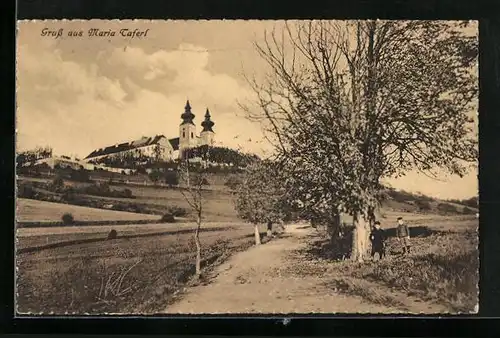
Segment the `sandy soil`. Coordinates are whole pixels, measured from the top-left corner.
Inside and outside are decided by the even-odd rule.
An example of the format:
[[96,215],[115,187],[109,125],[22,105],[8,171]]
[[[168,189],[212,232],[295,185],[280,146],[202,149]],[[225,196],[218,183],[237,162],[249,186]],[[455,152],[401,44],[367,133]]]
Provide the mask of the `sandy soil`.
[[237,254],[216,269],[212,274],[210,283],[193,287],[177,302],[169,306],[164,312],[169,313],[183,314],[192,313],[200,314],[205,313],[283,313],[437,313],[447,311],[436,304],[427,304],[419,300],[403,299],[404,307],[395,308],[371,303],[359,297],[342,294],[328,286],[327,280],[332,279],[320,269],[315,273],[303,273],[312,270],[305,266],[312,263],[303,258],[299,259],[294,253],[306,245],[312,229],[301,225],[288,226],[283,237],[246,251]]

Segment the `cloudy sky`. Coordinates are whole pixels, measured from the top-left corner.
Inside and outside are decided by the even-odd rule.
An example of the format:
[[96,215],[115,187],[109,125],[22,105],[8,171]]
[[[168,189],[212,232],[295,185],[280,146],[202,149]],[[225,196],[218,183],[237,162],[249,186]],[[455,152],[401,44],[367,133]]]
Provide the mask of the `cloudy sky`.
[[[84,157],[94,149],[146,136],[162,134],[168,137],[177,137],[181,114],[188,98],[199,125],[206,108],[210,109],[215,125],[216,139],[224,145],[262,154],[269,148],[263,140],[260,126],[245,119],[237,103],[247,100],[251,93],[243,74],[262,75],[266,65],[257,55],[252,43],[262,40],[264,31],[281,26],[283,22],[260,21],[93,21],[23,21],[18,24],[17,91],[17,146],[19,151],[49,144],[55,153]],[[466,198],[477,194],[477,173],[473,172],[464,178],[442,176],[438,181],[417,173],[409,173],[406,177],[388,182],[394,187],[444,198]],[[122,37],[118,34],[113,37],[89,37],[87,33],[90,28],[118,31],[123,28],[144,30],[149,29],[146,37],[138,38]],[[44,28],[55,31],[62,28],[64,36],[57,38],[41,35]],[[84,37],[67,37],[68,31],[84,30]]]

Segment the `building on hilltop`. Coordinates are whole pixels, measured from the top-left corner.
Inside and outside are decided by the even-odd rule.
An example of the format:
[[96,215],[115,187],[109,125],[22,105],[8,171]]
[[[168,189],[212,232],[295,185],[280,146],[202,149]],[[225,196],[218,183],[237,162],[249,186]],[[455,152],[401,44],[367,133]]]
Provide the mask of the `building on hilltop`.
[[169,139],[163,135],[158,135],[150,137],[144,136],[138,140],[116,144],[115,145],[97,149],[91,152],[85,159],[86,162],[91,162],[96,163],[108,159],[128,156],[137,157],[156,158],[165,161],[179,159],[183,158],[183,152],[188,149],[204,145],[213,145],[215,136],[213,129],[214,125],[208,108],[206,109],[205,118],[201,125],[203,128],[199,136],[196,132],[196,126],[194,122],[195,115],[192,113],[189,99],[186,103],[184,112],[181,116],[182,121],[179,127],[179,136],[174,138]]

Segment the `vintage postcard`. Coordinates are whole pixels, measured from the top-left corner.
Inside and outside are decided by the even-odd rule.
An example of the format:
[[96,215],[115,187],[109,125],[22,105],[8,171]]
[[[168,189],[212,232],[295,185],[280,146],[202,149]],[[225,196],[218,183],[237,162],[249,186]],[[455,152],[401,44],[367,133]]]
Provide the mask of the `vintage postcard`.
[[479,252],[478,247],[478,27],[475,21],[272,21],[52,20],[18,22],[17,41],[16,190],[16,311],[18,315],[189,314],[396,313],[411,314],[478,313]]

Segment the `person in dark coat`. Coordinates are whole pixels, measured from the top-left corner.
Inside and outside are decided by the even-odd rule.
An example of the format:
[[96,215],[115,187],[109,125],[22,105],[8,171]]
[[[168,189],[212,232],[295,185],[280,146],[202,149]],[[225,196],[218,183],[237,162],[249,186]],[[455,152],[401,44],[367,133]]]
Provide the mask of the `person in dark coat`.
[[398,224],[397,227],[397,236],[403,248],[403,254],[411,253],[410,252],[410,232],[408,227],[404,222],[402,216],[397,219]]
[[370,235],[370,239],[372,243],[372,258],[374,257],[376,253],[378,253],[381,260],[385,255],[385,240],[386,238],[384,230],[381,229],[379,220],[374,223],[374,228],[371,233]]

